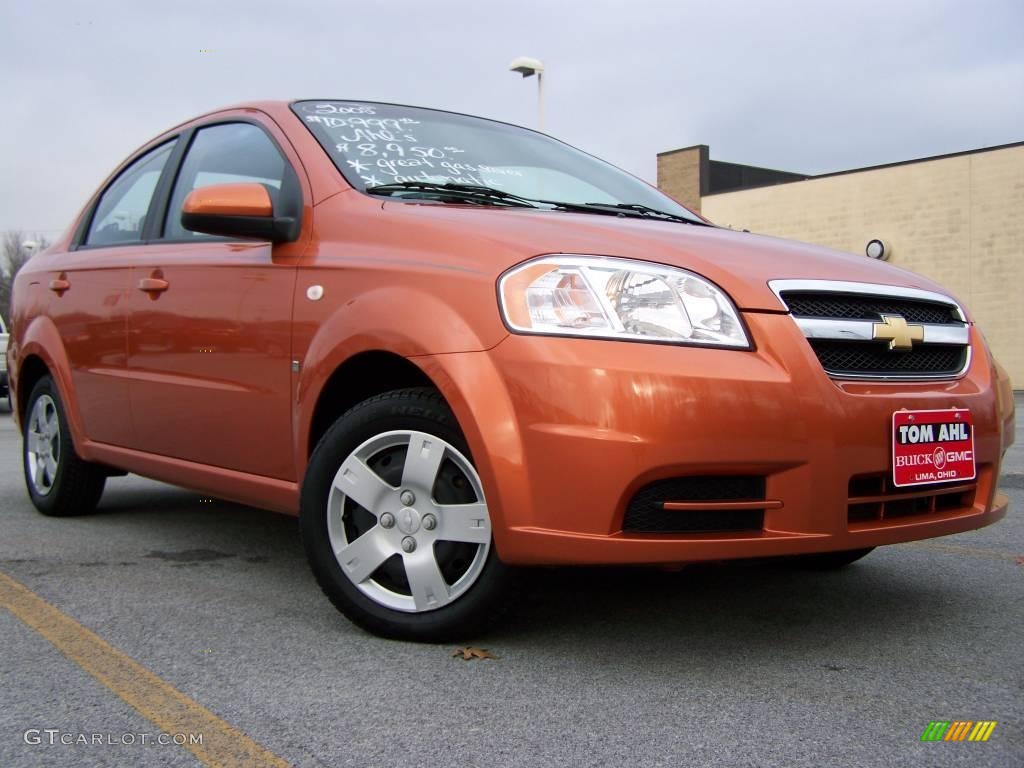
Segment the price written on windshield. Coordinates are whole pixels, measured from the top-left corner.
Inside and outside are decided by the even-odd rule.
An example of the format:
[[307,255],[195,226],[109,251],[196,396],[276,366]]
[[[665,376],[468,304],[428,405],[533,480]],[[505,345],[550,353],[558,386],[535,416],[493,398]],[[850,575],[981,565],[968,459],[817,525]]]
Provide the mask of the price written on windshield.
[[496,166],[462,157],[467,152],[463,148],[446,144],[433,145],[421,140],[417,128],[422,123],[410,117],[380,117],[372,105],[349,105],[317,104],[306,106],[305,121],[329,129],[335,151],[344,157],[345,165],[359,176],[366,185],[415,181],[438,183],[448,182],[496,186],[501,186],[501,177],[524,175],[518,169]]

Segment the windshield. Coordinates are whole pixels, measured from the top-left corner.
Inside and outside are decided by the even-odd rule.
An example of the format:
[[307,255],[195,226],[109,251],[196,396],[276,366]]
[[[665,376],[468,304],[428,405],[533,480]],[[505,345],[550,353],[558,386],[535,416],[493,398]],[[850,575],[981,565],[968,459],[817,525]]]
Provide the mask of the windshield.
[[570,203],[637,204],[699,222],[696,216],[655,189],[611,165],[544,134],[508,124],[460,114],[399,105],[344,101],[303,101],[292,106],[348,181],[361,192],[376,186],[406,182],[482,185],[526,198]]

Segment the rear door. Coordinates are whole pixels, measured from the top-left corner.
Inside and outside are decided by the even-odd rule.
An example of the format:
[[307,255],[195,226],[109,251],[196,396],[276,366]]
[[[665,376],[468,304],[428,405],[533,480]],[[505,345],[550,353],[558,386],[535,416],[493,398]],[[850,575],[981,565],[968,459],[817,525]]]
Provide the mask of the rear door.
[[[136,262],[132,274],[128,348],[129,390],[139,449],[152,453],[262,476],[290,480],[295,479],[291,425],[291,314],[300,244],[234,240],[191,232],[181,226],[181,209],[185,198],[193,189],[218,183],[259,182],[269,189],[277,214],[281,206],[302,208],[302,191],[296,171],[266,123],[239,120],[202,126],[189,134],[189,143],[170,194],[160,244]],[[156,284],[161,290],[145,290]]]
[[67,355],[81,419],[87,437],[94,441],[128,447],[134,444],[134,429],[128,402],[128,383],[126,378],[127,342],[127,303],[132,266],[148,248],[144,241],[152,227],[151,211],[158,183],[169,168],[177,140],[172,139],[134,159],[106,186],[84,219],[70,252],[60,255],[61,268],[45,276],[43,288],[49,297],[48,314],[58,329]]

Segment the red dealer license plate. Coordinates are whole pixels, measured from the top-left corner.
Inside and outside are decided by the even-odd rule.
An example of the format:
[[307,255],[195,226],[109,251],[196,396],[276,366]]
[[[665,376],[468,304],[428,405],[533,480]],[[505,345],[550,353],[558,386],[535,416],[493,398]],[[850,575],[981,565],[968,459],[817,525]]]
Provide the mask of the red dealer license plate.
[[966,409],[950,409],[948,410],[898,411],[893,414],[893,483],[898,487],[921,485],[938,482],[970,480],[976,478],[972,413]]

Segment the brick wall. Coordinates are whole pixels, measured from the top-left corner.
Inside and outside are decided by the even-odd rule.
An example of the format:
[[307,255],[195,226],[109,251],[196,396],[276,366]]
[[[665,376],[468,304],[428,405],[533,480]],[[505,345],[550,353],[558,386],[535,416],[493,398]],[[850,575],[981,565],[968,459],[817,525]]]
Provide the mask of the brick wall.
[[[699,145],[663,153],[657,155],[657,187],[684,205],[697,212],[701,212],[702,170],[706,173],[709,160],[709,149],[707,145]],[[705,185],[708,179],[704,179]]]

